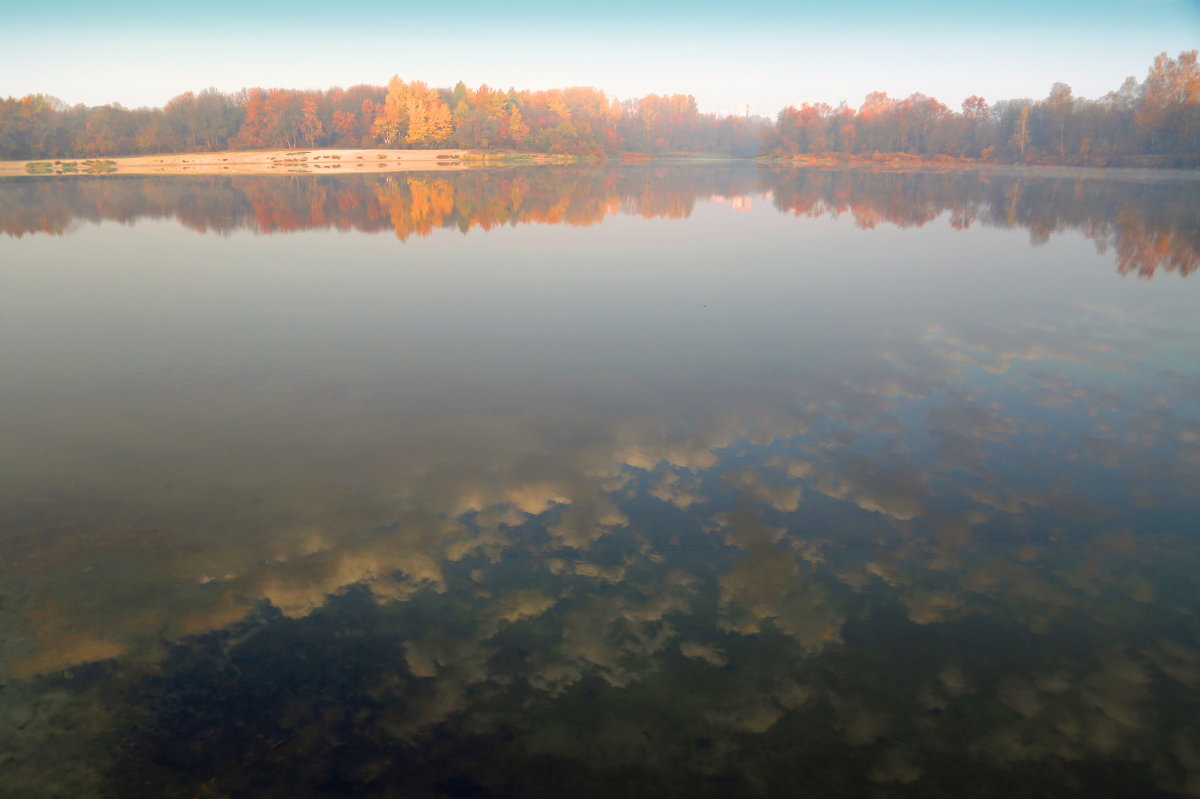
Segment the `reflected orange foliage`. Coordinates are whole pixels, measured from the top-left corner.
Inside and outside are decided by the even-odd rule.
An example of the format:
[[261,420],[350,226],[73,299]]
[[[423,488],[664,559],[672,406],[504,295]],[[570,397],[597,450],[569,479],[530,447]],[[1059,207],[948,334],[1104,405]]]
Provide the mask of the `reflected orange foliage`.
[[1200,259],[1200,229],[1195,224],[1194,208],[1200,203],[1200,188],[1190,181],[1125,182],[1121,181],[989,176],[985,181],[973,172],[840,170],[797,170],[775,173],[770,186],[778,209],[804,217],[836,216],[849,211],[860,229],[872,229],[885,222],[901,227],[921,227],[948,213],[950,226],[961,231],[977,224],[995,227],[1028,229],[1032,244],[1041,244],[1064,230],[1079,230],[1095,242],[1101,252],[1113,247],[1117,254],[1119,273],[1148,278],[1161,271],[1187,276],[1194,272]]
[[1183,277],[1195,272],[1200,261],[1200,254],[1195,247],[1180,242],[1181,235],[1172,230],[1150,229],[1142,225],[1136,214],[1124,211],[1117,220],[1116,252],[1119,272],[1124,275],[1135,274],[1141,278],[1150,278],[1160,269],[1165,272],[1176,272]]
[[871,229],[884,224],[919,228],[944,216],[955,230],[979,226],[1028,229],[1032,243],[1039,244],[1064,231],[1077,230],[1092,240],[1101,252],[1114,249],[1119,273],[1148,278],[1161,271],[1190,276],[1200,263],[1200,234],[1192,210],[1200,204],[1200,189],[1191,181],[1136,182],[996,176],[964,172],[836,170],[780,170],[693,166],[609,169],[585,167],[483,170],[395,175],[204,178],[75,178],[68,184],[31,178],[0,183],[0,229],[12,237],[33,233],[63,235],[79,222],[172,217],[196,231],[224,232],[248,228],[264,234],[321,228],[373,232],[390,231],[401,240],[446,228],[465,231],[528,223],[592,226],[617,213],[669,219],[688,218],[698,202],[769,194],[777,210],[802,217],[835,217],[848,213],[860,229]]

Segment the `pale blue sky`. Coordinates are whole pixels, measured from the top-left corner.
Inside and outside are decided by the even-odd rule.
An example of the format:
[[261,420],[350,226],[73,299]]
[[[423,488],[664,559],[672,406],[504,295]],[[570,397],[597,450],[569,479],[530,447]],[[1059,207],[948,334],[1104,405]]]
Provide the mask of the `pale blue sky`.
[[986,7],[936,0],[906,3],[863,0],[847,2],[639,3],[623,0],[583,8],[536,0],[470,0],[437,6],[387,2],[133,2],[109,5],[68,0],[49,6],[0,0],[6,43],[0,54],[0,96],[44,92],[72,104],[160,105],[180,92],[214,86],[225,91],[250,86],[305,88],[385,83],[392,74],[442,87],[461,81],[527,89],[590,84],[622,99],[653,93],[691,93],[704,111],[732,112],[741,102],[770,117],[786,104],[808,100],[857,105],[874,89],[901,97],[920,90],[956,108],[965,96],[976,92],[990,100],[1045,96],[1055,80],[1070,84],[1078,96],[1095,97],[1117,87],[1128,74],[1141,81],[1156,53],[1200,48],[1200,0],[1015,0]]

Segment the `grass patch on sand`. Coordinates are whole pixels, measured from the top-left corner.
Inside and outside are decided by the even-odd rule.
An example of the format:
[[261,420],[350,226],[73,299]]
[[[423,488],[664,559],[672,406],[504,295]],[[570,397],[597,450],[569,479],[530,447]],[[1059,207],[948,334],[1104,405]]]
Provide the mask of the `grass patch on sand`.
[[110,160],[91,159],[80,162],[74,161],[32,161],[26,163],[26,173],[36,175],[61,174],[77,174],[81,172],[85,174],[103,174],[117,171],[117,162]]

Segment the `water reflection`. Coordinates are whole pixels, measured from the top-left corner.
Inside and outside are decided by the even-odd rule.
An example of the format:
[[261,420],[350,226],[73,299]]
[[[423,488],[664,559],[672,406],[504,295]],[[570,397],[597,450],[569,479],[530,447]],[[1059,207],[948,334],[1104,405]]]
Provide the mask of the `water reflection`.
[[751,207],[754,196],[770,195],[778,209],[804,216],[851,214],[857,225],[869,229],[881,223],[918,228],[948,213],[956,229],[974,226],[1028,229],[1035,245],[1066,231],[1083,232],[1101,251],[1115,250],[1118,272],[1148,278],[1160,271],[1189,275],[1200,265],[1200,230],[1196,223],[1197,183],[1186,174],[1142,173],[1115,179],[1096,172],[999,170],[991,172],[882,172],[866,170],[748,170],[742,166],[690,166],[484,170],[398,176],[182,178],[13,179],[0,186],[0,216],[6,234],[67,233],[81,221],[134,221],[140,218],[174,218],[196,231],[228,232],[241,229],[272,233],[321,228],[375,232],[391,230],[402,240],[441,228],[480,229],[527,223],[593,225],[616,213],[676,219],[689,217],[697,201],[717,199],[740,211]]
[[[1183,241],[1180,209],[1145,197],[1177,198],[1189,184],[1090,183],[1079,193],[1015,176],[776,173],[719,166],[689,170],[539,170],[435,176],[440,188],[369,178],[213,181],[193,196],[177,180],[125,180],[18,185],[52,193],[103,220],[178,214],[192,228],[260,231],[319,227],[420,232],[532,220],[609,221],[559,240],[546,228],[411,239],[403,271],[366,236],[199,237],[166,225],[79,227],[72,236],[6,242],[5,358],[0,559],[0,735],[5,791],[17,795],[295,796],[830,795],[1200,795],[1200,640],[1195,627],[1200,446],[1194,305],[1183,287],[1113,278],[1109,258],[1064,237],[1037,249],[995,230],[1047,207],[1055,213],[1040,231],[1076,229],[1097,240],[1148,221]],[[877,218],[912,227],[878,239]],[[772,196],[737,212],[725,197]],[[680,223],[622,220],[619,209]]]

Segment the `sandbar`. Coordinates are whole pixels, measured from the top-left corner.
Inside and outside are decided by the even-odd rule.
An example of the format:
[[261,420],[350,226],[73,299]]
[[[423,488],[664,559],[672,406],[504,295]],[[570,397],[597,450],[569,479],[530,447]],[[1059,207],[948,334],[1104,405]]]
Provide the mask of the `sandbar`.
[[[162,154],[90,159],[85,158],[0,161],[0,176],[39,175],[116,174],[149,175],[153,174],[254,175],[301,173],[349,173],[463,169],[472,157],[472,151],[457,149],[404,150],[382,149],[295,149]],[[104,163],[99,167],[89,167],[84,164],[89,161]],[[39,165],[31,169],[30,164]]]

